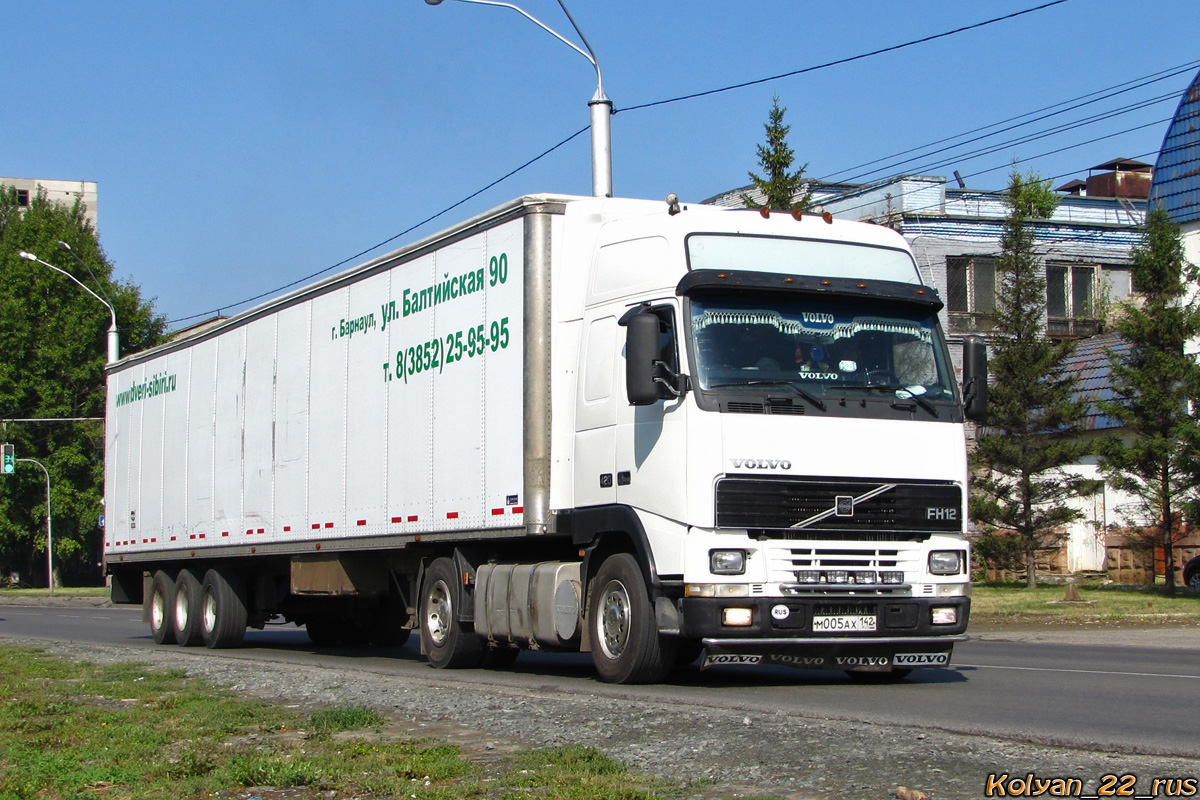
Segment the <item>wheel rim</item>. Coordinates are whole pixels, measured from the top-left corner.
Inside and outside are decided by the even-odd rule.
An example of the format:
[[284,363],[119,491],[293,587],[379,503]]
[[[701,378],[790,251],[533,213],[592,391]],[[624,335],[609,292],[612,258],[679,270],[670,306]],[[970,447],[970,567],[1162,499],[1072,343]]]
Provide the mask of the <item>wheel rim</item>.
[[1200,570],[1199,570],[1192,574],[1188,582],[1189,587],[1194,590],[1200,591]]
[[210,632],[215,631],[217,614],[216,603],[214,595],[206,592],[202,604],[202,620],[205,631]]
[[166,604],[165,599],[161,592],[156,591],[153,595],[151,607],[151,622],[154,630],[159,630],[163,628],[166,616]]
[[605,588],[601,597],[598,620],[600,629],[599,643],[605,656],[611,659],[618,659],[623,653],[629,641],[631,613],[629,596],[625,586],[619,581],[612,581]]
[[452,608],[450,594],[447,584],[443,580],[438,580],[431,589],[429,594],[425,622],[428,633],[435,646],[441,647],[446,641],[449,635],[452,621]]
[[182,631],[187,627],[190,610],[189,607],[187,593],[185,588],[181,587],[176,596],[174,614],[176,629]]

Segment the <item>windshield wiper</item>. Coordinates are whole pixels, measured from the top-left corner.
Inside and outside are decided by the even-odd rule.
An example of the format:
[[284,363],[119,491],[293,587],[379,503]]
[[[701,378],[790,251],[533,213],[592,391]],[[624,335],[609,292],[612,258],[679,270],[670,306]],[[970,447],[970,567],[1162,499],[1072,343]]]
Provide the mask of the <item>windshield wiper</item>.
[[903,398],[897,397],[893,398],[891,403],[892,407],[901,407],[900,404],[911,400],[936,418],[940,416],[935,406],[925,398],[909,391],[907,386],[896,384],[866,384],[864,385],[840,385],[835,388],[849,390],[885,391],[889,392],[904,391],[909,393],[909,397]]
[[927,400],[920,396],[916,395],[912,395],[908,398],[898,398],[890,403],[894,407],[900,407],[901,402],[908,400],[913,401],[931,414],[935,418],[940,417],[935,406]]
[[823,412],[827,410],[827,405],[816,396],[792,382],[785,380],[760,380],[714,384],[710,388],[742,386],[781,386],[787,388]]

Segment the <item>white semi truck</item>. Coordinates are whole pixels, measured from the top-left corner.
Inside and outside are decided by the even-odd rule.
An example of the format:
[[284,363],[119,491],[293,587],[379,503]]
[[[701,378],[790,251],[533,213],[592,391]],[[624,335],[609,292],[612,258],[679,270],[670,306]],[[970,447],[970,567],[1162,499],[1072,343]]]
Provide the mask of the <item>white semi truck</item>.
[[523,197],[420,242],[110,366],[108,374],[105,555],[115,602],[142,603],[156,642],[228,648],[275,618],[303,625],[314,642],[399,644],[419,630],[422,651],[435,667],[505,666],[523,649],[589,651],[603,681],[658,682],[677,664],[781,664],[893,679],[919,666],[945,666],[967,626],[970,602],[964,418],[980,418],[986,401],[986,367],[979,342],[964,345],[964,403],[936,314],[943,303],[921,279],[905,240],[887,228],[824,217],[616,199],[540,195]]

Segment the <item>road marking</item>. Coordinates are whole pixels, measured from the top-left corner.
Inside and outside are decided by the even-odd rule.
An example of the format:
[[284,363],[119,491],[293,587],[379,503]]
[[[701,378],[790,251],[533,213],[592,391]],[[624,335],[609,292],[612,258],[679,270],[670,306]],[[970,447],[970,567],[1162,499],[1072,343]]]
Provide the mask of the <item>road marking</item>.
[[1104,675],[1142,677],[1158,677],[1192,679],[1200,680],[1200,675],[1171,674],[1093,670],[1017,666],[981,665],[957,663],[953,666],[960,668],[1010,670],[1052,672],[1087,674],[1092,675]]

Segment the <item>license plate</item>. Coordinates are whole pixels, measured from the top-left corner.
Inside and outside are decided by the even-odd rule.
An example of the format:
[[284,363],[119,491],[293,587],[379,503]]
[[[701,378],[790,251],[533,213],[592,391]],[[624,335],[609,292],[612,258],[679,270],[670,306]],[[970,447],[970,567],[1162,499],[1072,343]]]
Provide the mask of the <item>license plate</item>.
[[873,632],[877,630],[877,617],[872,615],[840,615],[836,616],[813,616],[813,632]]

